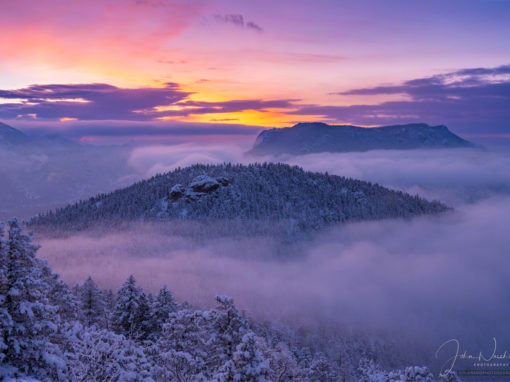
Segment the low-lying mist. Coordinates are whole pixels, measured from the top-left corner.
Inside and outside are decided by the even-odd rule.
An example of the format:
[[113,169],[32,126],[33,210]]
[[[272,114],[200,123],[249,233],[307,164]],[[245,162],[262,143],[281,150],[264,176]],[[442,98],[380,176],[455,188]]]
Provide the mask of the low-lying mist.
[[224,162],[245,163],[267,161],[279,161],[298,165],[310,171],[326,171],[330,173],[375,182],[432,199],[438,199],[450,205],[482,199],[496,192],[510,192],[510,153],[502,149],[497,152],[468,149],[391,151],[387,150],[358,153],[332,153],[312,154],[294,157],[290,156],[254,158],[242,155],[249,148],[244,145],[211,143],[207,145],[194,143],[182,143],[170,145],[112,146],[94,146],[76,143],[72,144],[35,147],[0,147],[0,175],[3,180],[0,186],[0,220],[5,220],[15,215],[25,220],[36,214],[105,192],[127,186],[138,180],[181,167],[197,163],[215,164]]
[[489,197],[494,194],[510,193],[510,151],[507,146],[500,147],[495,151],[479,149],[392,150],[378,150],[363,152],[339,153],[319,153],[296,156],[283,155],[278,157],[251,157],[243,155],[245,148],[235,145],[222,145],[199,146],[192,144],[183,144],[174,146],[138,147],[131,152],[128,162],[131,168],[136,169],[137,174],[147,177],[195,163],[208,163],[237,162],[244,163],[270,161],[277,161],[300,166],[306,170],[322,172],[374,182],[431,199],[438,199],[450,205],[469,203]]
[[332,228],[303,245],[306,256],[294,258],[291,252],[286,260],[268,258],[276,243],[262,238],[213,239],[198,245],[191,239],[169,235],[165,224],[139,223],[115,232],[84,232],[62,238],[40,238],[41,254],[65,280],[71,283],[81,282],[90,274],[104,288],[117,288],[129,274],[134,274],[142,286],[154,292],[165,283],[179,299],[201,306],[211,306],[217,293],[234,296],[237,304],[255,318],[268,321],[289,323],[293,326],[314,329],[329,327],[352,333],[373,333],[395,341],[415,342],[425,356],[431,356],[441,343],[453,337],[464,341],[463,345],[472,347],[490,345],[492,336],[505,341],[510,332],[508,299],[510,287],[507,271],[510,266],[508,224],[510,196],[491,198],[439,217],[422,217],[411,221],[393,220],[348,224]]
[[98,147],[75,144],[36,147],[32,146],[10,147],[0,147],[0,176],[2,180],[0,186],[0,221],[4,221],[13,216],[26,219],[33,215],[83,199],[102,192],[108,192],[121,187],[125,187],[141,177],[127,165],[131,150],[124,147]]
[[[273,237],[241,235],[203,235],[194,238],[197,231],[193,223],[126,223],[122,228],[106,230],[102,228],[65,234],[36,232],[36,239],[42,246],[39,253],[69,284],[82,283],[90,274],[101,287],[116,289],[132,273],[146,290],[155,291],[165,283],[178,298],[202,307],[212,306],[215,294],[228,294],[252,317],[278,325],[285,324],[318,332],[331,327],[331,333],[359,333],[382,337],[409,352],[412,343],[417,355],[416,362],[434,362],[433,353],[447,339],[458,338],[462,348],[476,353],[481,350],[491,351],[492,337],[498,338],[501,352],[509,348],[510,325],[507,319],[509,315],[510,281],[508,277],[510,238],[508,219],[510,212],[510,153],[457,149],[452,150],[377,151],[337,154],[325,153],[275,159],[314,171],[321,171],[370,181],[448,203],[456,209],[440,216],[422,217],[411,220],[387,220],[339,225],[308,239],[284,245]],[[247,163],[256,160],[242,156],[243,148],[227,146],[204,147],[188,144],[184,145],[133,148],[125,159],[122,179],[138,179],[198,162],[219,163],[226,161]],[[69,158],[68,167],[79,158]],[[276,158],[260,158],[256,161],[271,160]]]
[[327,171],[332,174],[340,175],[379,183],[385,186],[395,188],[431,199],[438,199],[453,206],[464,203],[469,203],[489,197],[494,194],[510,194],[510,150],[494,152],[477,149],[439,149],[437,150],[381,150],[364,152],[339,154],[329,153],[312,154],[284,159],[286,163],[298,165],[310,171]]

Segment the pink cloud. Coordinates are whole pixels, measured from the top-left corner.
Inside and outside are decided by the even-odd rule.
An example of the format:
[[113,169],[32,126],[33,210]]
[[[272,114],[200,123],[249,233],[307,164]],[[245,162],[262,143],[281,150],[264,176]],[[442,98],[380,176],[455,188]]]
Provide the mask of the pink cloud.
[[50,0],[42,2],[27,0],[3,3],[0,15],[0,22],[3,28],[0,37],[0,53],[11,60],[16,59],[33,63],[50,61],[58,65],[68,65],[84,60],[90,65],[103,63],[110,61],[127,65],[138,57],[156,56],[170,39],[174,38],[187,28],[204,7],[204,1],[181,1],[161,2],[161,6],[154,6],[154,2],[129,0],[73,2],[58,0]]

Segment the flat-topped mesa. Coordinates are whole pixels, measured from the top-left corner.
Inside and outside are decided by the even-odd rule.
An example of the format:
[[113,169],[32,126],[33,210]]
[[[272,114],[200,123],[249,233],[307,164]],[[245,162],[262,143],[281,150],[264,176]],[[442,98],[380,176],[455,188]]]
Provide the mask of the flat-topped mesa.
[[321,122],[300,122],[293,126],[293,128],[298,128],[317,127],[317,128],[324,127],[331,127],[331,126],[325,123]]
[[404,149],[474,148],[474,144],[454,134],[445,125],[431,126],[424,123],[385,126],[374,128],[370,128],[348,125],[330,125],[320,122],[303,122],[288,128],[277,128],[262,131],[257,138],[252,149],[247,153],[254,156],[268,155],[291,154],[296,155],[323,152],[339,152],[362,151],[385,149],[399,150]]

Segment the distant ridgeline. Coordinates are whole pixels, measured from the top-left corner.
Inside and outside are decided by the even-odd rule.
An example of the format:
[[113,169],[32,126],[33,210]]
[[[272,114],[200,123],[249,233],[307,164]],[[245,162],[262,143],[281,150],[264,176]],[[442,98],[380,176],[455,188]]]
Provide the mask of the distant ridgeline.
[[432,214],[444,211],[449,208],[436,201],[430,202],[418,197],[366,182],[327,174],[307,172],[296,166],[292,167],[285,164],[266,163],[246,165],[229,164],[217,165],[196,165],[179,169],[136,183],[129,187],[97,196],[33,218],[30,225],[57,226],[66,229],[80,229],[102,222],[113,222],[158,220],[169,221],[182,220],[198,222],[231,221],[238,228],[246,224],[254,224],[272,230],[270,223],[278,223],[283,230],[294,232],[319,229],[333,223],[388,218],[406,218],[422,214]]
[[286,128],[277,128],[261,131],[252,149],[247,154],[259,156],[264,155],[292,154],[296,155],[321,152],[341,152],[364,151],[380,149],[417,149],[475,147],[473,143],[465,140],[448,130],[447,126],[430,126],[426,124],[415,124],[388,126],[373,128],[366,128],[348,125],[328,125],[324,123],[299,123],[292,127]]
[[75,143],[57,135],[28,135],[19,130],[14,128],[11,126],[4,123],[0,122],[0,148],[27,147],[32,149],[36,148],[40,148],[48,146],[61,145],[76,146],[76,143]]
[[12,145],[25,144],[29,142],[30,138],[20,131],[4,123],[0,122],[0,145]]

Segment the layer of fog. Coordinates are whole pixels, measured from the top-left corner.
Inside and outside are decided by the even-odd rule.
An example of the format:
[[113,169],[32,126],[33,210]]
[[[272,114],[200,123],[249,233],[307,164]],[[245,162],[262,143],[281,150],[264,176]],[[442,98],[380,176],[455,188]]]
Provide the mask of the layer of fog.
[[393,220],[350,224],[336,227],[316,237],[312,242],[304,244],[305,258],[284,260],[269,259],[264,254],[274,250],[274,242],[260,238],[217,239],[199,245],[189,239],[170,235],[167,226],[158,224],[139,224],[114,232],[84,232],[63,238],[42,238],[40,253],[64,279],[72,284],[83,281],[90,274],[103,287],[116,289],[129,274],[134,274],[142,286],[153,292],[166,283],[179,300],[186,300],[200,306],[210,306],[216,293],[232,295],[238,305],[255,318],[313,329],[336,328],[341,332],[377,334],[390,341],[416,344],[414,348],[421,351],[422,359],[430,358],[441,343],[452,338],[460,339],[462,345],[475,352],[491,345],[492,336],[499,338],[503,347],[510,333],[509,315],[510,281],[507,273],[510,266],[508,217],[510,213],[510,196],[491,198],[440,217],[422,217],[411,221]]
[[237,162],[245,149],[235,145],[228,146],[179,143],[172,145],[156,145],[144,146],[122,145],[98,146],[72,142],[51,143],[43,145],[0,146],[0,176],[2,180],[0,187],[0,221],[4,221],[13,216],[24,219],[43,212],[103,193],[127,186],[138,180],[182,166],[198,163]]
[[245,149],[238,145],[213,144],[205,145],[199,145],[191,143],[186,143],[171,146],[167,145],[157,145],[136,147],[132,150],[127,164],[137,173],[147,177],[160,173],[171,171],[179,167],[184,167],[198,163],[207,164],[214,164],[228,162],[248,162],[243,160],[243,153]]
[[242,154],[249,148],[244,144],[199,143],[195,142],[169,145],[121,146],[94,146],[83,144],[65,144],[40,147],[0,147],[0,175],[3,181],[0,187],[0,220],[5,220],[14,215],[24,219],[42,212],[102,193],[112,191],[153,175],[196,163],[215,163],[230,162],[247,163],[257,161],[280,161],[301,166],[308,170],[320,171],[367,180],[433,199],[438,199],[452,205],[484,198],[495,192],[508,192],[510,185],[508,170],[510,163],[509,151],[453,150],[375,151],[360,153],[330,154],[313,154],[295,157],[281,157],[249,158]]
[[399,150],[377,150],[365,152],[339,153],[321,153],[298,156],[260,157],[248,157],[243,154],[244,148],[236,145],[221,145],[200,146],[192,144],[183,144],[174,146],[151,146],[135,148],[131,153],[128,163],[139,175],[147,177],[195,163],[211,163],[233,162],[244,163],[267,161],[277,161],[300,166],[307,170],[322,172],[374,182],[389,187],[420,195],[430,199],[437,199],[454,206],[464,203],[469,203],[489,197],[494,194],[510,193],[510,146],[504,146],[497,151],[474,149]]
[[[338,154],[325,153],[283,158],[260,158],[255,160],[277,160],[301,166],[306,169],[362,179],[440,200],[455,207],[455,211],[440,217],[415,219],[411,221],[381,221],[338,226],[315,237],[313,241],[288,248],[289,257],[298,250],[306,255],[292,260],[271,259],[278,245],[270,238],[251,237],[197,241],[159,224],[138,224],[113,232],[83,232],[58,238],[38,235],[42,248],[40,253],[63,278],[73,284],[92,275],[101,286],[115,289],[132,272],[145,288],[154,291],[166,283],[179,298],[200,306],[211,306],[214,295],[219,293],[232,295],[240,307],[256,318],[286,322],[314,328],[341,327],[346,330],[382,333],[388,338],[406,338],[420,344],[425,355],[432,356],[438,345],[449,338],[459,338],[466,347],[475,352],[490,346],[493,335],[500,339],[501,347],[510,348],[504,342],[510,333],[506,318],[509,313],[510,282],[506,274],[509,265],[510,231],[507,224],[510,213],[510,157],[509,151],[453,150],[418,150],[414,151],[378,151]],[[38,208],[44,210],[49,206],[88,196],[127,184],[135,180],[194,163],[249,162],[256,159],[243,157],[244,146],[180,144],[171,146],[151,146],[131,148],[103,148],[99,151],[61,151],[50,154],[3,154],[0,167],[4,182],[0,188],[1,210],[11,212],[30,207],[31,188],[40,188]],[[23,203],[11,196],[27,190]]]
[[2,180],[0,186],[0,222],[14,216],[24,219],[36,214],[83,199],[88,198],[98,193],[108,192],[120,187],[124,187],[141,178],[127,163],[131,152],[131,148],[115,146],[109,147],[98,147],[76,144],[59,144],[38,147],[32,146],[0,147],[0,176]]
[[382,150],[356,153],[334,154],[330,153],[312,154],[295,157],[283,158],[286,163],[298,165],[310,171],[326,171],[330,173],[379,183],[385,186],[402,190],[414,194],[418,194],[430,199],[437,199],[454,206],[464,203],[468,203],[483,199],[495,194],[505,194],[510,193],[510,151],[484,151],[477,149],[452,149],[448,150]]

